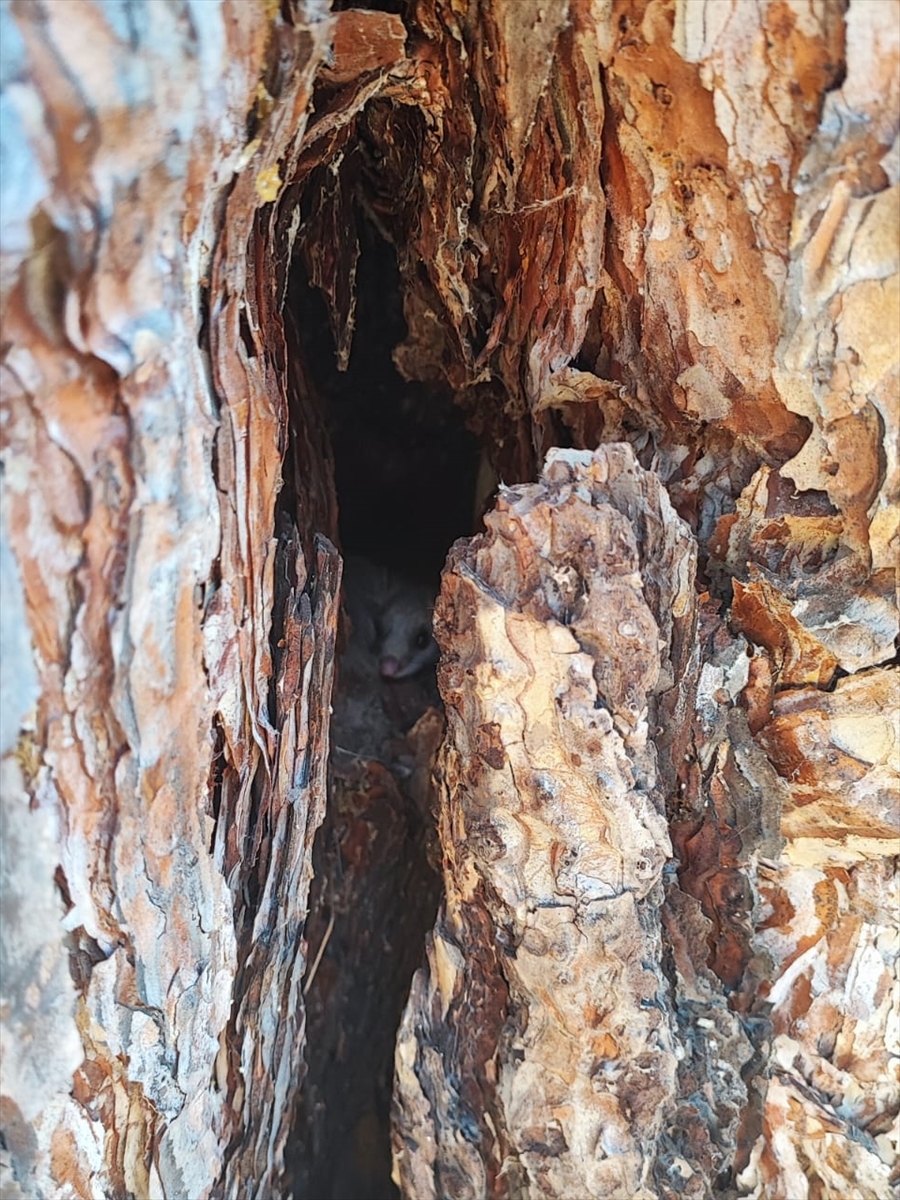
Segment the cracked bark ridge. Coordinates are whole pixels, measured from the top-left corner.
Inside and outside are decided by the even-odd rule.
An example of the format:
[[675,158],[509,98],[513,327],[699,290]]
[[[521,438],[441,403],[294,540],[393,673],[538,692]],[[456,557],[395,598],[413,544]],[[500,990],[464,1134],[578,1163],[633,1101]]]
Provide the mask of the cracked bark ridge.
[[638,465],[629,446],[615,443],[591,452],[553,450],[538,483],[502,490],[483,535],[454,545],[436,612],[436,633],[444,655],[438,678],[449,726],[438,762],[446,898],[401,1025],[396,1056],[394,1173],[405,1195],[418,1197],[542,1196],[655,1197],[656,1147],[677,1102],[676,1068],[680,1054],[664,971],[660,913],[664,867],[671,853],[654,743],[661,698],[686,686],[695,619],[695,544],[655,476]]
[[[114,6],[71,0],[65,4],[3,5],[0,36],[4,49],[4,182],[0,264],[3,520],[22,584],[23,634],[40,690],[35,704],[17,708],[25,728],[16,748],[19,772],[4,762],[1,794],[33,863],[31,921],[48,933],[36,940],[41,968],[12,1009],[18,1025],[4,1031],[54,1067],[12,1075],[4,1069],[0,1082],[0,1123],[11,1172],[26,1195],[207,1196],[222,1168],[224,1117],[215,1071],[236,969],[232,896],[210,847],[216,822],[209,792],[212,712],[204,653],[210,596],[215,593],[220,534],[213,460],[219,420],[203,345],[201,292],[218,235],[222,199],[246,145],[247,105],[265,60],[266,26],[255,5],[201,5],[193,14],[169,4]],[[234,658],[215,680],[227,696],[239,662]],[[75,982],[74,996],[56,968],[63,947]],[[28,977],[2,970],[4,990]],[[14,1194],[0,1171],[0,1193]],[[4,937],[18,931],[4,919]],[[28,834],[18,818],[33,817]]]
[[[55,881],[65,925],[35,940],[42,968],[3,1029],[0,1123],[9,1169],[28,1195],[206,1196],[279,1192],[282,1151],[301,1074],[303,945],[313,832],[323,813],[336,560],[312,535],[331,528],[319,504],[326,468],[305,473],[302,549],[286,536],[276,581],[275,520],[288,428],[283,327],[267,306],[280,283],[255,214],[272,215],[271,195],[288,147],[302,139],[317,65],[327,57],[330,27],[317,0],[293,4],[293,25],[267,5],[137,3],[124,9],[88,0],[0,8],[0,37],[11,69],[4,73],[4,219],[0,243],[2,517],[20,579],[26,648],[35,665],[39,696],[16,705],[24,730],[2,772],[3,820],[33,816],[30,843],[40,909],[50,930]],[[8,1036],[56,1060],[51,1070],[7,1072]],[[55,970],[60,946],[68,948],[75,996]],[[0,1194],[13,1194],[0,1157]],[[301,459],[317,430],[307,421]],[[3,971],[4,987],[26,976]]]

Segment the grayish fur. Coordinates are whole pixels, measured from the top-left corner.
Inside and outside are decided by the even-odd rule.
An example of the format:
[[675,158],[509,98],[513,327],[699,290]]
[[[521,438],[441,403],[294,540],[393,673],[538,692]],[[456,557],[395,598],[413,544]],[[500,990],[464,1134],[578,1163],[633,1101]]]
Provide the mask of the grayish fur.
[[[350,653],[368,652],[383,678],[407,679],[438,660],[438,650],[432,634],[432,618],[433,598],[426,587],[411,582],[363,558],[351,556],[345,562],[345,600],[352,627]],[[389,669],[395,661],[397,670]]]

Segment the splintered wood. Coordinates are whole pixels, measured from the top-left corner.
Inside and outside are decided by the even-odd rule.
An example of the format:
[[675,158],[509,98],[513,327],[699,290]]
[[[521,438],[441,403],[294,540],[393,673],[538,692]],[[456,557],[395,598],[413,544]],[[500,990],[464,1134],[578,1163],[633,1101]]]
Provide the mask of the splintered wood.
[[[333,1034],[354,1069],[366,1026],[348,1031],[336,1008],[403,925],[393,880],[414,877],[406,832],[421,814],[378,807],[392,786],[370,771],[372,809],[331,801],[342,824],[319,858],[338,921],[310,908],[313,840],[323,818],[339,568],[332,461],[302,311],[291,311],[296,257],[325,302],[341,368],[353,347],[362,222],[371,220],[396,249],[407,337],[391,353],[404,380],[451,389],[486,451],[485,476],[529,483],[503,492],[483,536],[453,550],[438,614],[449,730],[439,768],[446,901],[413,987],[396,1054],[395,1170],[406,1198],[882,1200],[898,1180],[900,1139],[897,564],[900,547],[900,239],[900,23],[887,0],[408,0],[393,14],[310,0],[43,1],[0,5],[4,69],[0,245],[0,541],[2,665],[0,919],[0,1195],[255,1198],[305,1194],[293,1119],[329,1092],[365,1146],[372,1126],[313,1059]],[[316,1107],[303,1136],[326,1128],[342,1164],[355,1151],[330,1112]],[[398,874],[363,872],[381,848],[398,849]],[[681,517],[697,537],[703,582],[693,610],[694,546]],[[376,1019],[393,1035],[382,980]],[[335,946],[355,965],[335,983]]]
[[398,1042],[395,1147],[397,1173],[405,1195],[418,1197],[544,1196],[653,1197],[650,1179],[664,1127],[674,1105],[679,1044],[666,997],[660,916],[663,871],[671,850],[656,763],[656,715],[661,695],[686,685],[685,644],[693,642],[695,544],[654,476],[640,469],[629,446],[613,445],[589,452],[552,451],[540,483],[503,491],[482,535],[452,551],[436,616],[436,633],[445,655],[438,678],[447,710],[448,734],[438,762],[447,899],[428,947],[428,965],[415,979]]

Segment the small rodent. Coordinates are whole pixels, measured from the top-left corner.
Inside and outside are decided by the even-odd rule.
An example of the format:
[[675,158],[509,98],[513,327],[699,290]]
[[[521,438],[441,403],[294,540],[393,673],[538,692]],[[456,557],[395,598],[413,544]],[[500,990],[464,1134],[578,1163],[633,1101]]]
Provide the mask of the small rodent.
[[395,574],[384,567],[357,556],[349,556],[345,562],[344,583],[346,608],[352,625],[349,651],[367,653],[377,665],[378,674],[385,680],[400,680],[410,678],[436,662],[439,656],[432,632],[433,597],[427,588]]

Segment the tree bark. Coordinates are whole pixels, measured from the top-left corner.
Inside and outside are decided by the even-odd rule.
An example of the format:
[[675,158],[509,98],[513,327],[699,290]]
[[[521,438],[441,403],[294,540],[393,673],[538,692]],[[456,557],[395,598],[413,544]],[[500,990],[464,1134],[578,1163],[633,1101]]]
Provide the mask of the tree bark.
[[656,475],[641,471],[628,445],[611,445],[594,453],[552,452],[540,482],[503,492],[483,534],[451,555],[437,617],[448,731],[437,768],[442,788],[440,830],[445,852],[446,902],[428,950],[429,969],[415,982],[397,1048],[398,1098],[395,1150],[403,1194],[602,1196],[653,1195],[644,1185],[675,1109],[678,1039],[671,1021],[660,915],[663,872],[672,852],[653,744],[678,745],[658,723],[662,712],[686,714],[696,683],[696,543],[672,509]]
[[[266,1197],[313,1185],[303,1137],[341,1116],[309,1108],[307,1015],[328,1033],[328,1003],[304,986],[327,977],[349,993],[360,962],[378,964],[366,939],[428,875],[413,862],[336,877],[342,852],[319,846],[319,881],[358,922],[329,946],[321,892],[311,892],[316,829],[356,793],[329,790],[327,766],[341,571],[332,453],[304,310],[294,302],[297,263],[325,300],[337,364],[348,367],[357,327],[357,271],[369,226],[395,247],[407,336],[391,350],[401,379],[450,392],[482,444],[486,475],[504,482],[481,534],[451,549],[436,615],[447,732],[436,762],[444,899],[396,1039],[393,1139],[394,1177],[406,1197],[884,1197],[897,1179],[898,702],[896,565],[900,543],[899,32],[894,4],[868,0],[422,0],[332,13],[326,0],[103,3],[91,0],[2,4],[2,495],[2,951],[0,1191],[31,1196]],[[353,836],[406,845],[396,810],[365,813]],[[419,728],[418,788],[438,726]],[[370,763],[360,778],[402,794]],[[414,931],[393,963],[417,960]]]

